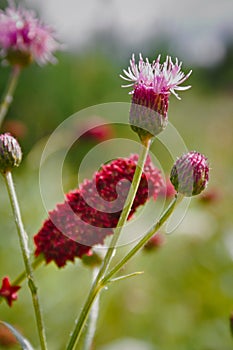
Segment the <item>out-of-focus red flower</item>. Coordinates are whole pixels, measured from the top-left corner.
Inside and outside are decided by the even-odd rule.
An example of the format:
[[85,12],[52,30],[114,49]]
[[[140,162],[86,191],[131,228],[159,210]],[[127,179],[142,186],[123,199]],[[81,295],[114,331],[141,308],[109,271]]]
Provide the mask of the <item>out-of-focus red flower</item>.
[[0,11],[0,46],[4,56],[11,64],[16,65],[25,66],[31,63],[31,61],[35,61],[39,64],[44,64],[48,62],[55,62],[55,58],[53,54],[60,46],[54,37],[52,29],[41,22],[36,16],[33,11],[29,11],[21,7],[20,4],[17,8],[13,1],[11,1],[6,9]]
[[115,133],[113,125],[105,120],[101,118],[96,116],[97,117],[94,117],[90,120],[78,127],[83,131],[83,133],[81,137],[81,140],[100,142],[107,140],[113,137]]
[[213,188],[206,191],[199,196],[199,201],[203,204],[211,204],[219,202],[220,198],[221,200],[221,195],[219,191],[217,189],[213,189]]
[[26,124],[21,121],[17,120],[6,120],[3,125],[3,130],[4,132],[8,132],[12,135],[18,139],[21,139],[25,137],[28,131]]
[[159,233],[157,233],[145,244],[144,248],[145,250],[149,250],[150,251],[158,248],[164,245],[165,241],[165,239],[164,235],[158,232]]
[[0,345],[1,345],[5,348],[10,348],[18,343],[15,337],[11,332],[5,325],[1,324],[0,325]]
[[5,299],[10,307],[12,306],[12,302],[16,300],[18,296],[17,291],[22,287],[18,286],[14,286],[10,284],[10,281],[8,277],[4,277],[2,281],[2,286],[0,290],[0,296],[4,298],[6,298]]

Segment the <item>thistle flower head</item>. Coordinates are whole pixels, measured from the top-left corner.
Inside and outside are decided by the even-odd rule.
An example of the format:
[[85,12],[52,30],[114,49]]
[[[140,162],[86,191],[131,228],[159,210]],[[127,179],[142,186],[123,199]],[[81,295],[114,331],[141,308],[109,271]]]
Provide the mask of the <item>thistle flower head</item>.
[[205,189],[208,183],[209,177],[209,167],[208,162],[206,157],[198,152],[193,151],[188,153],[177,159],[171,171],[170,179],[177,192],[182,194],[187,197],[199,194]]
[[164,63],[160,64],[160,54],[154,62],[150,63],[147,57],[145,61],[140,53],[139,58],[139,62],[137,65],[133,54],[128,69],[123,71],[125,75],[120,75],[122,79],[123,79],[131,83],[122,86],[127,87],[133,86],[133,91],[129,92],[132,94],[132,103],[130,111],[130,123],[133,130],[138,133],[139,137],[143,140],[155,136],[165,129],[168,121],[167,115],[169,102],[170,93],[174,94],[179,99],[180,99],[175,90],[186,90],[190,88],[190,86],[182,87],[178,85],[182,84],[190,75],[191,71],[186,75],[181,71],[182,62],[178,62],[177,58],[174,64],[170,56],[167,57]]
[[4,173],[8,171],[11,171],[14,167],[18,167],[20,165],[22,158],[22,152],[19,144],[17,140],[12,136],[8,133],[6,133],[0,135],[0,172]]
[[39,64],[44,64],[48,62],[56,62],[53,53],[60,47],[54,37],[51,28],[45,25],[38,19],[36,17],[33,11],[24,10],[21,6],[16,7],[13,1],[9,1],[9,5],[4,11],[0,11],[0,46],[2,49],[3,56],[13,65],[26,66],[34,60]]
[[158,56],[151,64],[146,57],[145,62],[141,54],[139,56],[139,62],[137,65],[135,59],[134,53],[130,61],[130,65],[127,70],[122,70],[126,76],[120,75],[121,78],[132,83],[122,86],[127,87],[134,86],[134,89],[139,86],[143,86],[148,89],[153,91],[156,94],[168,94],[172,93],[179,99],[180,99],[175,90],[187,90],[192,86],[188,86],[182,87],[178,85],[182,84],[191,75],[192,71],[190,71],[186,76],[181,70],[182,62],[179,63],[177,57],[173,64],[171,57],[167,55],[165,62],[161,64],[160,61],[161,55]]
[[[49,213],[49,217],[44,223],[41,229],[34,238],[36,247],[35,256],[43,254],[47,263],[53,260],[60,267],[64,266],[68,260],[74,261],[75,257],[81,258],[92,253],[92,247],[99,244],[102,245],[107,236],[113,234],[113,230],[117,225],[129,189],[129,185],[133,178],[138,157],[137,155],[132,155],[128,158],[123,158],[117,159],[105,165],[93,176],[92,180],[86,180],[75,190],[68,193],[64,203],[57,205],[56,209]],[[148,157],[145,166],[144,171],[129,217],[130,219],[139,206],[144,204],[151,197],[156,198],[162,184],[162,180],[160,172],[152,163]]]
[[18,290],[22,287],[18,286],[14,286],[10,284],[10,281],[8,277],[4,277],[2,280],[2,285],[0,291],[0,297],[6,298],[5,299],[10,307],[12,306],[12,302],[16,300],[18,296],[17,294]]

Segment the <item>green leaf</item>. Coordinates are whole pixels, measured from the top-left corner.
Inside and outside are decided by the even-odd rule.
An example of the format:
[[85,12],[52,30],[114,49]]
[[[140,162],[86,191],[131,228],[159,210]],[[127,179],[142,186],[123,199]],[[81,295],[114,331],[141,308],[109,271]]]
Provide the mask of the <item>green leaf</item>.
[[34,350],[34,349],[26,338],[23,337],[13,326],[6,322],[2,321],[0,321],[0,323],[1,323],[7,327],[15,337],[21,346],[22,350]]
[[125,275],[112,279],[108,280],[107,284],[108,283],[110,283],[115,282],[121,280],[122,280],[136,276],[140,275],[144,273],[143,271],[137,271],[139,272],[135,272],[130,274]]

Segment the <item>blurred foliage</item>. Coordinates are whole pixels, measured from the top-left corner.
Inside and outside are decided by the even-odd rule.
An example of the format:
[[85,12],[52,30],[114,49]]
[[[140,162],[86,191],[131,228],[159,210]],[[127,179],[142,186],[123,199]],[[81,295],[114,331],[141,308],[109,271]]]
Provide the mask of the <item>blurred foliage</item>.
[[[167,241],[164,246],[154,252],[142,252],[127,266],[127,271],[144,270],[144,275],[114,284],[104,291],[101,300],[101,309],[94,349],[99,349],[117,339],[130,338],[146,341],[153,349],[170,350],[231,350],[233,345],[229,325],[230,314],[233,309],[233,234],[232,211],[233,189],[232,181],[233,161],[232,135],[233,125],[232,72],[232,47],[229,47],[225,62],[208,69],[195,69],[189,83],[193,86],[191,90],[181,94],[182,101],[171,98],[169,118],[182,136],[188,148],[205,153],[210,160],[211,169],[209,191],[217,191],[219,195],[215,201],[204,204],[198,197],[193,199],[187,216],[181,226],[171,235],[166,237]],[[95,104],[110,102],[129,102],[128,89],[120,89],[121,81],[119,75],[123,67],[117,61],[111,60],[95,52],[87,52],[81,55],[61,53],[57,65],[42,68],[34,65],[22,72],[14,101],[5,122],[5,130],[13,128],[21,143],[24,153],[24,162],[14,175],[26,228],[31,238],[31,249],[33,250],[33,235],[37,232],[47,215],[41,199],[38,179],[39,161],[46,137],[65,119],[77,111]],[[50,349],[63,349],[76,316],[80,309],[89,287],[91,274],[87,267],[77,261],[60,270],[53,265],[40,267],[36,273],[41,297]],[[2,179],[0,179],[1,192],[0,211],[0,276],[9,275],[12,281],[22,269],[23,266],[8,198]],[[30,297],[25,282],[19,293],[19,299],[11,309],[3,302],[0,306],[0,318],[14,325],[34,344],[38,344]],[[74,158],[77,164],[97,142],[90,140],[81,140],[64,169],[64,186],[67,191],[75,186]],[[160,159],[165,172],[169,172],[172,162],[161,144],[156,140],[152,147],[155,154],[161,154]],[[115,137],[126,137],[136,139],[130,128],[118,125],[115,129]],[[3,93],[9,73],[9,68],[1,68],[0,93]],[[53,183],[53,173],[47,172],[48,183]],[[123,254],[127,247],[119,249],[119,254]],[[1,344],[0,349],[6,349]]]

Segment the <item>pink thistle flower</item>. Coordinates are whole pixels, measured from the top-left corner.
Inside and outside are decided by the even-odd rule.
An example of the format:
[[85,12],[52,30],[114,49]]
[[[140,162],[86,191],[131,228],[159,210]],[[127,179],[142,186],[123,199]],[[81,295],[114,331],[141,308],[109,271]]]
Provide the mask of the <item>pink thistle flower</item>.
[[[86,180],[80,185],[79,189],[69,192],[66,196],[66,201],[62,204],[57,205],[56,209],[49,213],[49,217],[44,223],[37,235],[35,235],[34,240],[36,246],[35,255],[43,254],[47,263],[53,260],[59,268],[64,266],[67,261],[74,261],[75,257],[81,258],[85,254],[92,254],[91,248],[95,245],[104,243],[104,239],[109,235],[113,234],[113,229],[117,224],[129,189],[129,185],[133,178],[136,167],[138,155],[133,155],[129,158],[124,158],[114,160],[110,163],[103,166],[94,176],[92,180]],[[151,197],[156,198],[162,184],[162,180],[159,169],[155,168],[148,157],[135,200],[129,216],[130,219],[138,207],[146,202]]]
[[52,29],[44,24],[38,19],[36,17],[33,11],[26,10],[19,6],[17,8],[13,2],[9,0],[9,7],[4,10],[6,11],[0,11],[0,47],[2,48],[2,52],[5,58],[13,65],[26,66],[34,60],[41,65],[50,62],[54,63],[55,61],[53,54],[59,47],[58,43],[54,38]]
[[125,75],[120,75],[121,78],[131,83],[122,86],[125,87],[129,87],[133,86],[133,91],[129,92],[132,94],[132,103],[130,111],[130,121],[132,129],[136,132],[142,140],[145,138],[150,138],[160,133],[166,127],[168,120],[167,116],[170,93],[174,94],[179,99],[180,99],[175,90],[188,90],[191,86],[182,87],[178,85],[182,84],[191,75],[192,71],[190,71],[186,76],[181,70],[182,62],[179,63],[177,57],[175,63],[173,63],[171,57],[168,56],[163,64],[160,63],[160,54],[154,62],[150,63],[148,59],[144,60],[141,54],[139,56],[139,63],[136,65],[134,53],[133,55],[128,70],[123,70]]
[[208,183],[209,177],[209,167],[207,159],[205,156],[195,151],[192,151],[177,159],[177,160],[173,166],[170,177],[171,182],[176,190],[178,192],[182,194],[187,197],[199,194],[206,188]]
[[10,307],[12,306],[12,302],[16,300],[18,296],[17,294],[18,290],[22,287],[18,286],[12,286],[8,277],[4,277],[2,281],[2,285],[0,291],[0,296],[4,298],[6,298],[5,299]]

